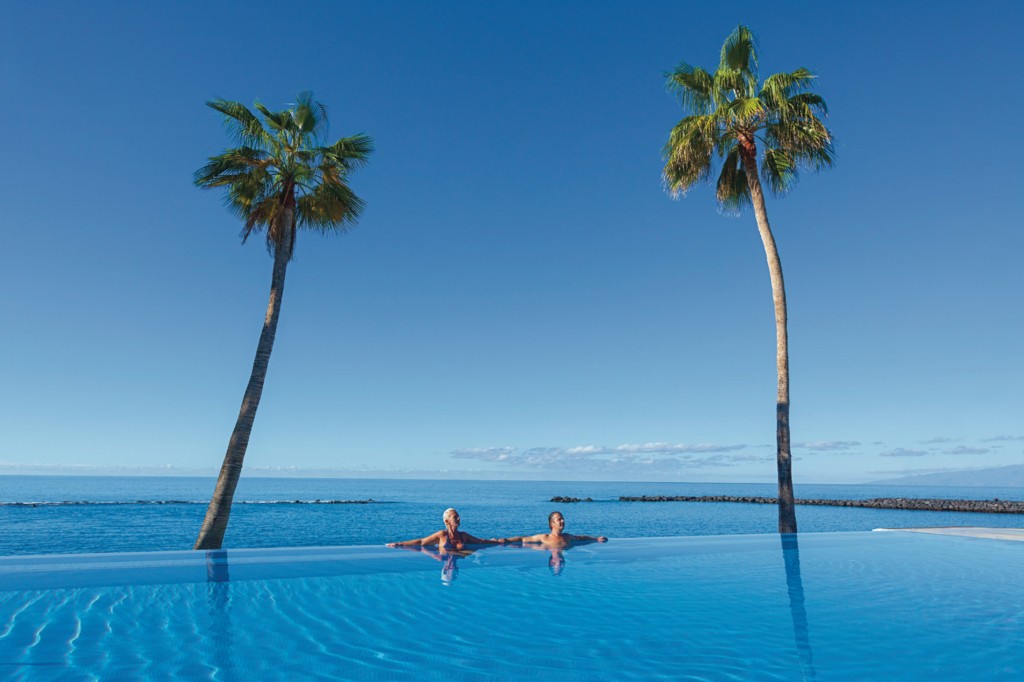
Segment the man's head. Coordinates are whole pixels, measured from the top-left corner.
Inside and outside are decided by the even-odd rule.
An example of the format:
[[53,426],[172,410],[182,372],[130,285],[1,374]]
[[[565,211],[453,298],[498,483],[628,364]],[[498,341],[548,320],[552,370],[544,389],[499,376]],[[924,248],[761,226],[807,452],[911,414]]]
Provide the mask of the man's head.
[[548,521],[550,530],[563,530],[565,523],[564,518],[561,512],[558,511],[554,511],[549,514]]

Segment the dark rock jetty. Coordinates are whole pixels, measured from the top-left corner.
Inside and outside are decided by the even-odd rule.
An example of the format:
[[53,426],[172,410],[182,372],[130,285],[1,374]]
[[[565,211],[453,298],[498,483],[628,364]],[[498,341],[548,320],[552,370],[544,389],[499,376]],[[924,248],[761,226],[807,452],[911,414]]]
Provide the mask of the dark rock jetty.
[[[994,499],[990,500],[973,500],[910,498],[873,498],[860,500],[796,499],[795,503],[801,505],[856,507],[887,509],[1018,514],[1024,514],[1024,502]],[[633,502],[721,502],[759,504],[777,504],[777,497],[739,496],[620,496],[618,501]]]
[[562,496],[556,496],[551,498],[550,502],[563,503],[593,502],[592,498],[588,497],[586,498],[582,498]]

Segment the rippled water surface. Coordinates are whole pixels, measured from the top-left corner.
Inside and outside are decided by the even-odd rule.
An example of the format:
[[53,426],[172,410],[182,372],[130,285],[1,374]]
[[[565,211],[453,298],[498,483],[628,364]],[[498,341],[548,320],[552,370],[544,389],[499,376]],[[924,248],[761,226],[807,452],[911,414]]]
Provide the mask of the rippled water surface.
[[0,558],[0,675],[11,680],[208,679],[560,679],[844,680],[1017,679],[1024,674],[1024,580],[1020,573],[1024,543],[903,533],[803,533],[798,539],[774,535],[620,539],[553,552],[519,547],[489,547],[461,557],[371,546]]

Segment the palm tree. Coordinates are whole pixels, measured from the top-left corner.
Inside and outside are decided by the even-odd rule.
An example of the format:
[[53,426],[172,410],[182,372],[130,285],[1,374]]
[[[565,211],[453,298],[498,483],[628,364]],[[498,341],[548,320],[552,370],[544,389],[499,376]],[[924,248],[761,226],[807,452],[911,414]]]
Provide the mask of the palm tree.
[[217,483],[194,549],[220,549],[257,409],[260,400],[279,319],[287,266],[293,255],[297,228],[306,228],[325,232],[343,232],[354,226],[364,204],[348,185],[349,174],[366,162],[373,148],[372,140],[363,134],[342,138],[327,146],[321,146],[327,131],[327,113],[323,104],[313,100],[313,93],[303,92],[293,107],[274,113],[259,103],[253,104],[263,118],[263,122],[243,104],[219,98],[206,104],[222,114],[238,145],[208,159],[208,163],[195,173],[194,183],[202,189],[227,188],[226,204],[244,223],[241,236],[243,244],[252,233],[265,231],[267,246],[274,259],[269,302],[252,369],[237,421],[231,436]]
[[667,75],[667,85],[688,113],[672,130],[663,151],[665,163],[663,174],[668,191],[678,198],[694,185],[709,180],[720,159],[715,195],[724,211],[737,212],[751,203],[768,262],[773,295],[777,341],[777,460],[779,491],[779,533],[797,532],[791,473],[787,312],[782,268],[765,207],[762,179],[774,195],[782,195],[794,185],[802,168],[818,171],[833,165],[832,135],[821,121],[828,113],[823,98],[809,91],[815,76],[805,68],[775,74],[758,81],[756,39],[747,27],[740,25],[729,35],[722,47],[719,65],[713,74],[684,62]]

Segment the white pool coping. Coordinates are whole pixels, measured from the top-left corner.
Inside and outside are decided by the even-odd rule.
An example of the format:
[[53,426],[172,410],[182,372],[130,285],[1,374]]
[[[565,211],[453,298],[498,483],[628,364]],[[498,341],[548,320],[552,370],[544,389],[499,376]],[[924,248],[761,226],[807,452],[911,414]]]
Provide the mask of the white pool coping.
[[950,526],[945,527],[897,528],[878,528],[873,530],[888,532],[912,532],[942,535],[946,535],[1017,541],[1024,541],[1024,528],[994,528],[980,527]]

